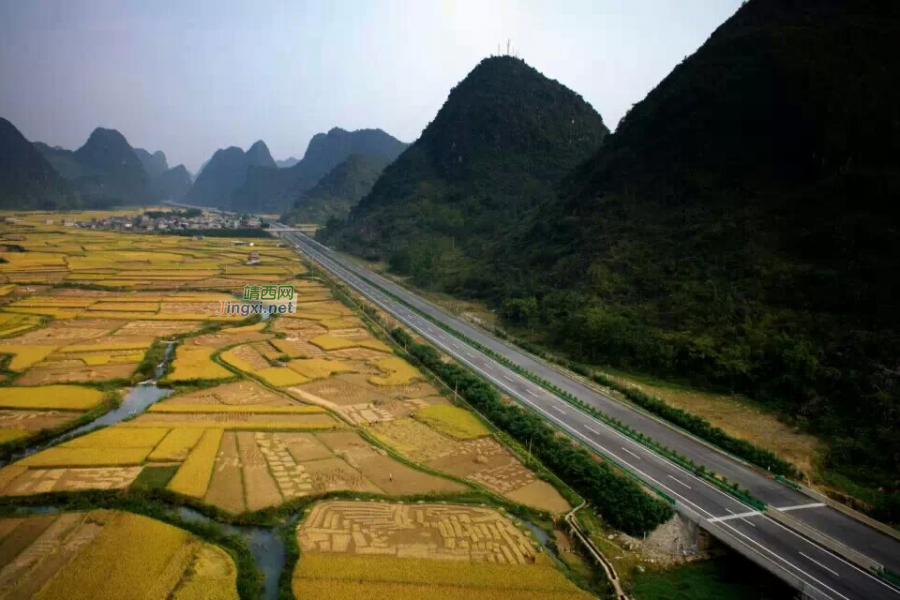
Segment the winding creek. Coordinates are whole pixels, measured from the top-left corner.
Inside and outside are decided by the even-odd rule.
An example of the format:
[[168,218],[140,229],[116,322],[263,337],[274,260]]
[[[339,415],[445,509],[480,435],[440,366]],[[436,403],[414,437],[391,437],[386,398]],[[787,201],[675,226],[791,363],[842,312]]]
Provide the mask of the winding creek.
[[[189,522],[215,525],[225,534],[238,536],[246,542],[254,558],[256,567],[263,577],[262,600],[276,600],[278,596],[279,579],[285,566],[286,550],[284,543],[279,537],[274,527],[235,525],[215,520],[189,507],[171,507],[169,514],[173,517]],[[174,391],[157,386],[157,380],[163,376],[175,350],[176,342],[171,342],[167,345],[163,360],[156,368],[154,378],[143,382],[129,389],[119,406],[87,423],[19,451],[0,463],[0,467],[73,438],[101,426],[109,426],[145,412],[150,406],[170,395]],[[546,553],[557,563],[561,560],[548,545],[550,538],[544,530],[529,521],[521,521],[540,543]],[[21,514],[52,514],[65,510],[52,504],[19,508]],[[300,515],[296,515],[287,523],[292,526],[296,525]],[[262,318],[267,319],[270,313],[263,311]]]

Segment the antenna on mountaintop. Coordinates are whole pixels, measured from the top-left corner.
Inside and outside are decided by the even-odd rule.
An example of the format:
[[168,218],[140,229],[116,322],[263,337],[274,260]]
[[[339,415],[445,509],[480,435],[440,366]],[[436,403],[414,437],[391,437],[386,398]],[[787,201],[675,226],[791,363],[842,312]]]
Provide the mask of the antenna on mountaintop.
[[511,41],[509,38],[507,41],[507,46],[506,55],[509,56],[510,54],[510,45]]

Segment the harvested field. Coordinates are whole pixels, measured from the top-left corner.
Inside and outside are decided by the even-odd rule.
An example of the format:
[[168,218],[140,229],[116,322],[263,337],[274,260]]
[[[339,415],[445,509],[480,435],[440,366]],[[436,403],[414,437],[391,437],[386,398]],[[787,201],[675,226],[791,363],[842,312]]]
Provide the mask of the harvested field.
[[360,472],[366,478],[385,492],[393,495],[462,492],[467,489],[459,483],[414,469],[388,456],[383,450],[373,447],[356,433],[357,432],[319,433],[318,438],[331,448],[334,453]]
[[383,491],[370,482],[358,471],[354,469],[344,461],[338,458],[332,458],[307,462],[301,465],[307,473],[312,485],[313,492],[319,494],[328,492],[345,490],[378,493]]
[[43,429],[49,429],[57,427],[79,416],[70,411],[44,410],[37,411],[23,410],[0,410],[0,429],[22,431],[26,433],[35,433]]
[[374,554],[404,558],[426,558],[439,560],[493,562],[501,564],[532,564],[538,552],[532,542],[504,516],[494,509],[477,507],[419,504],[414,505],[382,503],[329,501],[317,504],[298,529],[298,541],[303,552],[317,553]]
[[251,373],[268,368],[272,365],[250,344],[243,345],[224,351],[221,355],[222,360],[226,363],[244,372]]
[[310,430],[339,428],[340,424],[332,417],[326,414],[303,414],[299,415],[285,414],[273,415],[248,413],[188,414],[146,413],[133,420],[122,423],[119,427],[129,428],[152,427],[186,428],[190,427],[253,430]]
[[95,366],[86,366],[81,360],[65,360],[42,363],[30,369],[25,374],[17,379],[17,383],[30,386],[72,383],[91,383],[115,380],[128,380],[135,370],[136,364],[115,364]]
[[354,372],[354,368],[340,361],[334,360],[328,360],[317,358],[307,359],[292,360],[286,364],[288,368],[295,371],[310,380],[320,379],[330,377],[332,374],[339,373]]
[[242,380],[232,383],[223,384],[212,388],[190,393],[185,395],[179,395],[165,399],[155,406],[182,405],[213,405],[236,406],[284,406],[293,404],[290,400],[250,380]]
[[425,504],[413,505],[330,501],[317,504],[298,528],[298,541],[303,552],[294,573],[292,584],[295,595],[306,598],[385,599],[433,597],[456,599],[480,598],[573,600],[590,598],[555,570],[551,562],[505,517],[493,509]]
[[265,456],[258,447],[254,432],[237,432],[236,435],[245,493],[247,510],[257,510],[282,503],[283,498],[276,483],[269,470]]
[[385,400],[386,396],[382,392],[382,390],[363,381],[361,382],[353,381],[354,375],[344,375],[290,388],[286,391],[305,400],[304,394],[309,394],[339,405],[369,403]]
[[225,432],[218,450],[210,484],[203,502],[217,506],[225,510],[236,514],[246,510],[240,458],[237,445],[237,435],[233,432]]
[[126,467],[66,468],[41,469],[41,468],[29,469],[4,488],[0,488],[3,495],[26,495],[50,492],[76,491],[94,489],[108,490],[113,489],[124,489],[131,485],[143,469],[139,466]]
[[555,514],[564,514],[571,510],[572,506],[566,501],[554,487],[545,481],[536,479],[529,483],[505,493],[506,497],[520,504]]

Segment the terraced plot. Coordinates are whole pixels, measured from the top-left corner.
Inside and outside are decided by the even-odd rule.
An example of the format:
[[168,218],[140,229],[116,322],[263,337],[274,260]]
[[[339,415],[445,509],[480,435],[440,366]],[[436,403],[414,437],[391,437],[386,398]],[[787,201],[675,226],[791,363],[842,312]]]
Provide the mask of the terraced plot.
[[494,509],[463,506],[420,504],[416,505],[330,501],[317,504],[298,527],[298,542],[303,552],[293,575],[292,585],[296,597],[316,599],[340,598],[450,598],[579,599],[591,597],[565,579],[513,523]]

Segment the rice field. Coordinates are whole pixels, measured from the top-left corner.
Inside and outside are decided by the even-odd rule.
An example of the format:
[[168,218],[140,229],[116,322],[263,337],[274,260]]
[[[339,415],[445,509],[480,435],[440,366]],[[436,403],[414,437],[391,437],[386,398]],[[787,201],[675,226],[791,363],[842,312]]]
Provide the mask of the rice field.
[[235,375],[220,365],[212,361],[211,356],[214,352],[213,348],[198,346],[188,346],[182,345],[176,351],[175,359],[172,364],[172,371],[166,376],[167,380],[174,382],[185,382],[195,380],[213,380],[230,379]]
[[38,600],[114,598],[118,599],[195,598],[196,590],[202,585],[216,595],[206,596],[224,600],[237,600],[236,568],[230,556],[220,548],[201,540],[188,532],[155,520],[130,513],[97,510],[89,512],[71,512],[55,515],[1,518],[0,523],[0,542],[13,541],[0,545],[7,552],[0,552],[0,589],[4,598],[15,599],[33,598]]
[[93,408],[102,402],[105,397],[104,393],[98,390],[79,386],[57,385],[49,386],[25,387],[4,387],[0,393],[0,408],[33,409],[52,409],[70,411],[83,411]]
[[202,498],[208,486],[215,462],[216,456],[223,433],[223,429],[207,429],[200,440],[190,453],[169,484],[168,489],[181,494],[198,498]]
[[[147,370],[136,371],[154,342],[175,340],[178,344],[163,383],[173,386],[173,394],[131,419],[46,449],[0,469],[0,496],[14,496],[86,490],[127,490],[148,469],[170,468],[176,472],[165,484],[172,491],[234,513],[257,510],[302,497],[337,491],[395,495],[448,494],[470,490],[465,483],[435,473],[447,473],[526,505],[559,512],[568,506],[558,493],[512,457],[475,417],[441,398],[436,387],[365,328],[363,321],[316,278],[308,278],[293,252],[273,239],[254,240],[255,247],[232,245],[231,240],[116,233],[48,225],[44,218],[25,215],[17,227],[0,222],[0,242],[12,238],[25,252],[0,252],[0,327],[0,363],[8,370],[0,396],[0,444],[16,444],[43,429],[62,427],[105,402],[105,389],[146,378]],[[233,565],[211,549],[195,551],[187,568],[171,559],[157,577],[161,598],[233,597]],[[214,315],[222,301],[239,298],[245,285],[265,282],[294,284],[297,313],[245,325],[237,315]],[[415,594],[420,583],[399,576],[370,583],[374,593]],[[318,580],[317,594],[357,594],[350,582]],[[377,444],[390,448],[431,471],[395,459]],[[260,265],[246,265],[250,250],[260,253]],[[479,588],[479,596],[501,593],[495,589]],[[455,597],[457,587],[447,586],[446,597]],[[378,444],[359,434],[364,430],[374,435]],[[417,557],[395,556],[391,560],[413,560]],[[74,215],[80,220],[95,212]]]
[[484,424],[471,412],[455,406],[447,405],[430,405],[422,408],[413,413],[414,418],[425,423],[441,433],[457,439],[467,440],[486,436],[491,434]]
[[533,598],[586,599],[592,597],[579,589],[554,568],[553,563],[509,519],[493,509],[464,506],[425,504],[412,505],[330,501],[316,504],[298,528],[297,534],[302,553],[293,574],[292,585],[296,597],[319,599],[341,598],[511,598],[524,600]]

